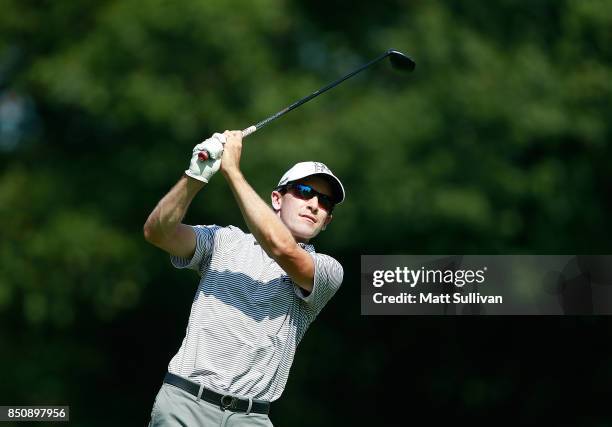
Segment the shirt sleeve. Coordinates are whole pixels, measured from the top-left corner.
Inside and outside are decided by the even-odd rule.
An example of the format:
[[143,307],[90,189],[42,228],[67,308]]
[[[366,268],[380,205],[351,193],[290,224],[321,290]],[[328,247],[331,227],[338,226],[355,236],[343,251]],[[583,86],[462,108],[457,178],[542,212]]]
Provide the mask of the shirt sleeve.
[[306,295],[307,292],[294,283],[294,291],[297,296],[305,302],[314,316],[318,315],[323,308],[333,296],[340,287],[343,279],[343,269],[340,263],[336,260],[328,255],[315,253],[310,253],[315,265],[314,282],[312,291]]
[[210,262],[211,256],[213,252],[215,244],[215,235],[221,227],[214,225],[206,226],[198,225],[196,226],[190,226],[194,231],[196,238],[196,246],[194,254],[191,258],[192,259],[174,256],[171,256],[171,263],[176,268],[183,269],[185,268],[194,270],[200,273],[207,267]]

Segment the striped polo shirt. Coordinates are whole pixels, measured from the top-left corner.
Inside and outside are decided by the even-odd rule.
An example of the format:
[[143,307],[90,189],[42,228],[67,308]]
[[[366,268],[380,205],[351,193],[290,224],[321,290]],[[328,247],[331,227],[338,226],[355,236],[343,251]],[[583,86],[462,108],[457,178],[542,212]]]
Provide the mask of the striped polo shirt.
[[224,227],[212,226],[193,226],[197,241],[194,255],[191,259],[171,257],[174,267],[195,269],[201,277],[191,309],[185,337],[179,350],[169,363],[168,372],[188,378],[218,392],[268,401],[279,399],[285,387],[296,349],[310,324],[339,288],[343,278],[343,270],[338,261],[327,255],[316,253],[312,244],[298,244],[312,256],[315,268],[313,291],[307,295],[261,247],[253,236],[233,226]]

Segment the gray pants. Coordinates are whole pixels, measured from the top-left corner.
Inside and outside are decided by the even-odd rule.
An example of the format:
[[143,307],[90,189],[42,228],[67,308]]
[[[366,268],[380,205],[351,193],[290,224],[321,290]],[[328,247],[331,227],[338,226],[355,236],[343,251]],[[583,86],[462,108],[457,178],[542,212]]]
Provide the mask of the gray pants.
[[196,397],[177,387],[164,383],[157,394],[153,407],[149,427],[225,427],[274,427],[269,418],[266,414],[233,412],[228,410],[223,410],[218,406],[202,400],[196,401]]

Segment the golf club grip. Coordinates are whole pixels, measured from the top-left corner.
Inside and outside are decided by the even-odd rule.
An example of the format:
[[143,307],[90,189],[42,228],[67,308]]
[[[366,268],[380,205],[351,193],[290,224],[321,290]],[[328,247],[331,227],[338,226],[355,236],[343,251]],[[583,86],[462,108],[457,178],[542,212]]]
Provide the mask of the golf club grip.
[[258,129],[256,126],[253,125],[243,130],[242,131],[242,137],[244,138],[253,133]]
[[[257,130],[256,126],[253,125],[243,130],[242,131],[242,138],[244,138],[249,135],[253,133]],[[210,155],[205,149],[198,154],[199,161],[205,161],[209,159],[210,159]]]

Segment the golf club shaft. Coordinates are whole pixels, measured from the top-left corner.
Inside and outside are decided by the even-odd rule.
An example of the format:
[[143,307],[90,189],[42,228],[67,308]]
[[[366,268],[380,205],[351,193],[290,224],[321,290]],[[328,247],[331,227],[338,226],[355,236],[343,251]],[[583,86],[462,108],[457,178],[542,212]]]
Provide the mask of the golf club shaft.
[[362,71],[372,65],[382,60],[390,54],[386,51],[385,53],[357,69],[329,84],[321,88],[309,95],[297,101],[280,111],[254,125],[247,128],[242,131],[244,137],[248,136],[278,118],[290,111],[300,106],[321,94],[334,87]]
[[[319,89],[311,94],[297,101],[269,117],[261,121],[254,125],[252,125],[242,131],[242,136],[243,138],[262,128],[271,122],[282,116],[288,112],[300,106],[325,92],[357,74],[365,69],[378,62],[390,55],[399,53],[389,49],[388,51],[371,61],[340,78]],[[210,154],[205,151],[201,151],[198,156],[201,161],[208,160]]]

